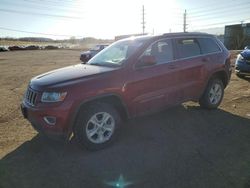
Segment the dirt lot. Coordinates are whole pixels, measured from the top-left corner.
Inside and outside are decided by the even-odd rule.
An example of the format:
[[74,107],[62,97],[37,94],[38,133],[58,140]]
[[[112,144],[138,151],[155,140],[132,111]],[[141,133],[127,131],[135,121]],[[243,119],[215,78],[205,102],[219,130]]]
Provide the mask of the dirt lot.
[[56,68],[79,63],[79,51],[54,50],[48,51],[0,52],[0,109],[0,188],[9,188],[18,187],[22,188],[57,187],[79,187],[83,188],[96,187],[111,187],[110,182],[118,180],[120,176],[131,183],[128,187],[136,187],[150,188],[155,187],[180,188],[206,188],[232,188],[250,188],[250,80],[239,79],[233,73],[231,81],[225,92],[225,97],[219,110],[211,111],[204,110],[194,103],[186,103],[180,106],[149,116],[134,119],[126,123],[118,141],[112,146],[102,151],[92,152],[79,149],[74,141],[67,143],[58,143],[44,139],[35,132],[27,121],[22,118],[19,108],[22,97],[30,78],[40,73]]

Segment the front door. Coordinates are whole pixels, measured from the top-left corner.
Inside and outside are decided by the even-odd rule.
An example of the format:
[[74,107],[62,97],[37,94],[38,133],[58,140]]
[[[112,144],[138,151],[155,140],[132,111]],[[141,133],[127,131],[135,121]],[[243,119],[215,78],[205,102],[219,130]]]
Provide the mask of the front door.
[[133,82],[127,83],[126,87],[130,94],[130,101],[132,101],[132,109],[136,115],[143,114],[147,112],[151,112],[167,106],[176,104],[180,100],[179,85],[179,76],[178,69],[175,65],[172,43],[172,39],[165,39],[156,42],[149,46],[142,56],[154,56],[156,60],[156,64],[149,66],[136,66],[136,67],[131,76],[133,76]]

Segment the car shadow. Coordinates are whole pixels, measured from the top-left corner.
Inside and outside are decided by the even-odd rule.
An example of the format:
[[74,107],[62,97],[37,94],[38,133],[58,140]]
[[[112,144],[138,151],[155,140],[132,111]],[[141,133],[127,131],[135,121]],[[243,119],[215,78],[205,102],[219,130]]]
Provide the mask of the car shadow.
[[250,82],[250,76],[246,77],[242,78],[242,79],[247,81]]
[[37,187],[35,188],[46,187],[61,188],[66,187],[141,187],[145,188],[160,187],[236,187],[241,187],[245,188],[250,187],[250,119],[238,116],[222,110],[204,110],[197,106],[183,105],[178,107],[172,108],[153,115],[137,118],[125,123],[118,140],[111,146],[103,150],[92,152],[78,147],[74,139],[68,143],[60,143],[46,139],[38,135],[31,140],[24,143],[16,149],[8,154],[0,160],[0,188],[18,187],[22,188]]

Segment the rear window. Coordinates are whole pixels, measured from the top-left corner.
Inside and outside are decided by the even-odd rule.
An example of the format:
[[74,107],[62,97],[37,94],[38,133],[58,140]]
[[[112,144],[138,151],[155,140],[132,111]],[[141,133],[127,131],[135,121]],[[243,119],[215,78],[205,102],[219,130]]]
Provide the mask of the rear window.
[[200,45],[202,53],[205,54],[219,52],[221,51],[219,47],[215,41],[211,38],[198,38],[198,41]]
[[189,57],[201,55],[201,50],[199,45],[197,39],[191,38],[187,38],[189,39],[176,39],[176,45],[178,53],[178,57],[181,58],[187,58]]

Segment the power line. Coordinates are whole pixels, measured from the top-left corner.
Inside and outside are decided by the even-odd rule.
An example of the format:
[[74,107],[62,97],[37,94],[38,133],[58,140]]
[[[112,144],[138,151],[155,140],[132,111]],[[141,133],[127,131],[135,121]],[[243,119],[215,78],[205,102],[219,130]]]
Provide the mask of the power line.
[[[250,2],[246,2],[245,4],[239,4],[239,1],[236,5],[234,2],[231,2],[231,4],[234,3],[234,5],[232,6],[228,6],[228,2],[226,5],[216,5],[218,9],[208,10],[209,8],[204,11],[198,11],[189,14],[189,15],[188,19],[189,23],[193,23],[192,26],[192,30],[194,30],[193,27],[194,26],[196,21],[197,22],[210,22],[210,23],[201,25],[197,24],[197,26],[194,27],[196,28],[202,28],[206,27],[206,28],[214,26],[216,26],[224,24],[231,24],[237,22],[239,22],[242,18],[239,20],[229,20],[228,17],[231,16],[232,16],[232,11],[235,10],[236,7],[239,7],[236,9],[239,9],[242,16],[249,12],[249,7],[245,6],[250,4]],[[218,22],[212,22],[215,18],[217,21]],[[242,20],[249,20],[250,18],[246,18]],[[218,19],[222,18],[221,23]],[[225,21],[226,18],[229,21]],[[248,14],[247,17],[249,16]]]
[[[74,35],[67,35],[53,34],[43,33],[39,32],[35,32],[20,30],[3,27],[0,27],[1,30],[14,31],[14,32],[25,33],[32,34],[41,35],[50,36],[65,37],[71,37]],[[78,38],[83,38],[83,36],[74,36]]]
[[[48,0],[42,0],[45,2],[53,4],[58,5],[58,3],[63,3],[61,2],[66,3],[64,2],[71,4],[72,6],[72,2],[74,4],[79,4],[77,5],[81,4],[81,6],[84,2],[85,4],[85,1],[72,1],[66,0],[60,1],[62,0],[58,1]],[[24,0],[27,1],[35,1],[39,2],[41,0]]]
[[37,4],[30,4],[29,1],[27,5],[24,5],[17,2],[13,3],[13,2],[6,1],[8,2],[3,2],[0,4],[4,5],[8,6],[8,5],[17,7],[26,8],[30,8],[34,9],[35,7],[41,9],[47,10],[51,10],[56,11],[54,10],[63,11],[70,11],[74,13],[77,13],[81,14],[85,13],[82,11],[78,11],[73,9],[69,9],[61,8],[57,6],[54,6],[54,7]]
[[[214,18],[218,18],[218,17],[222,18],[222,16],[231,16],[231,12],[227,10],[228,11],[224,11],[214,14],[210,14],[205,16],[195,17],[190,17],[190,20],[193,21],[205,21],[210,20]],[[249,10],[247,9],[242,9],[241,12],[242,16],[244,14],[249,13]]]
[[[56,2],[50,1],[46,1],[46,5],[52,6],[56,8],[58,8],[58,5],[59,3],[62,4],[62,2],[65,3],[65,1]],[[30,0],[21,0],[23,1],[27,3],[27,2],[30,3],[37,4],[41,5],[41,2],[43,6],[44,4],[44,0],[42,3],[42,1]],[[81,5],[83,4],[74,5],[70,4],[70,6],[76,8],[74,9],[82,10],[80,9],[79,8],[80,5],[83,6]],[[66,2],[67,4],[67,1]]]
[[[64,2],[73,3],[77,2],[78,3],[84,2],[81,0],[64,0]],[[62,1],[60,0],[55,1],[53,2],[57,2],[57,3]]]
[[[218,6],[218,1],[212,2],[209,1],[209,3],[205,5],[201,6],[191,9],[190,10],[190,14],[194,14],[199,12],[203,12],[213,8],[214,7],[218,8],[221,6]],[[233,4],[236,2],[239,3],[239,1],[232,0],[228,0],[226,4],[227,8],[230,4],[234,3]],[[223,7],[225,5],[224,3]],[[242,5],[242,2],[241,3]],[[206,10],[203,10],[204,9]]]
[[13,13],[31,15],[45,16],[50,17],[66,18],[69,19],[83,19],[82,17],[78,17],[68,16],[61,15],[47,14],[43,13],[29,12],[16,10],[6,9],[0,9],[1,12],[6,12],[10,13],[9,12]]
[[[219,22],[211,24],[201,25],[197,26],[197,28],[209,26],[213,26],[226,24],[230,24],[238,22],[241,22],[243,20],[250,20],[250,16],[249,18],[242,19],[238,20],[240,19],[226,22]],[[193,28],[192,30],[194,30]]]
[[212,13],[220,12],[225,11],[223,12],[230,10],[236,10],[234,9],[238,7],[240,10],[245,8],[249,9],[250,8],[246,6],[246,5],[250,5],[250,2],[247,3],[246,2],[243,6],[243,4],[238,4],[231,6],[233,7],[228,7],[228,4],[227,6],[217,7],[217,9],[210,10],[204,11],[199,12],[201,13],[196,13],[194,14],[190,13],[191,17],[198,17],[211,14]]

